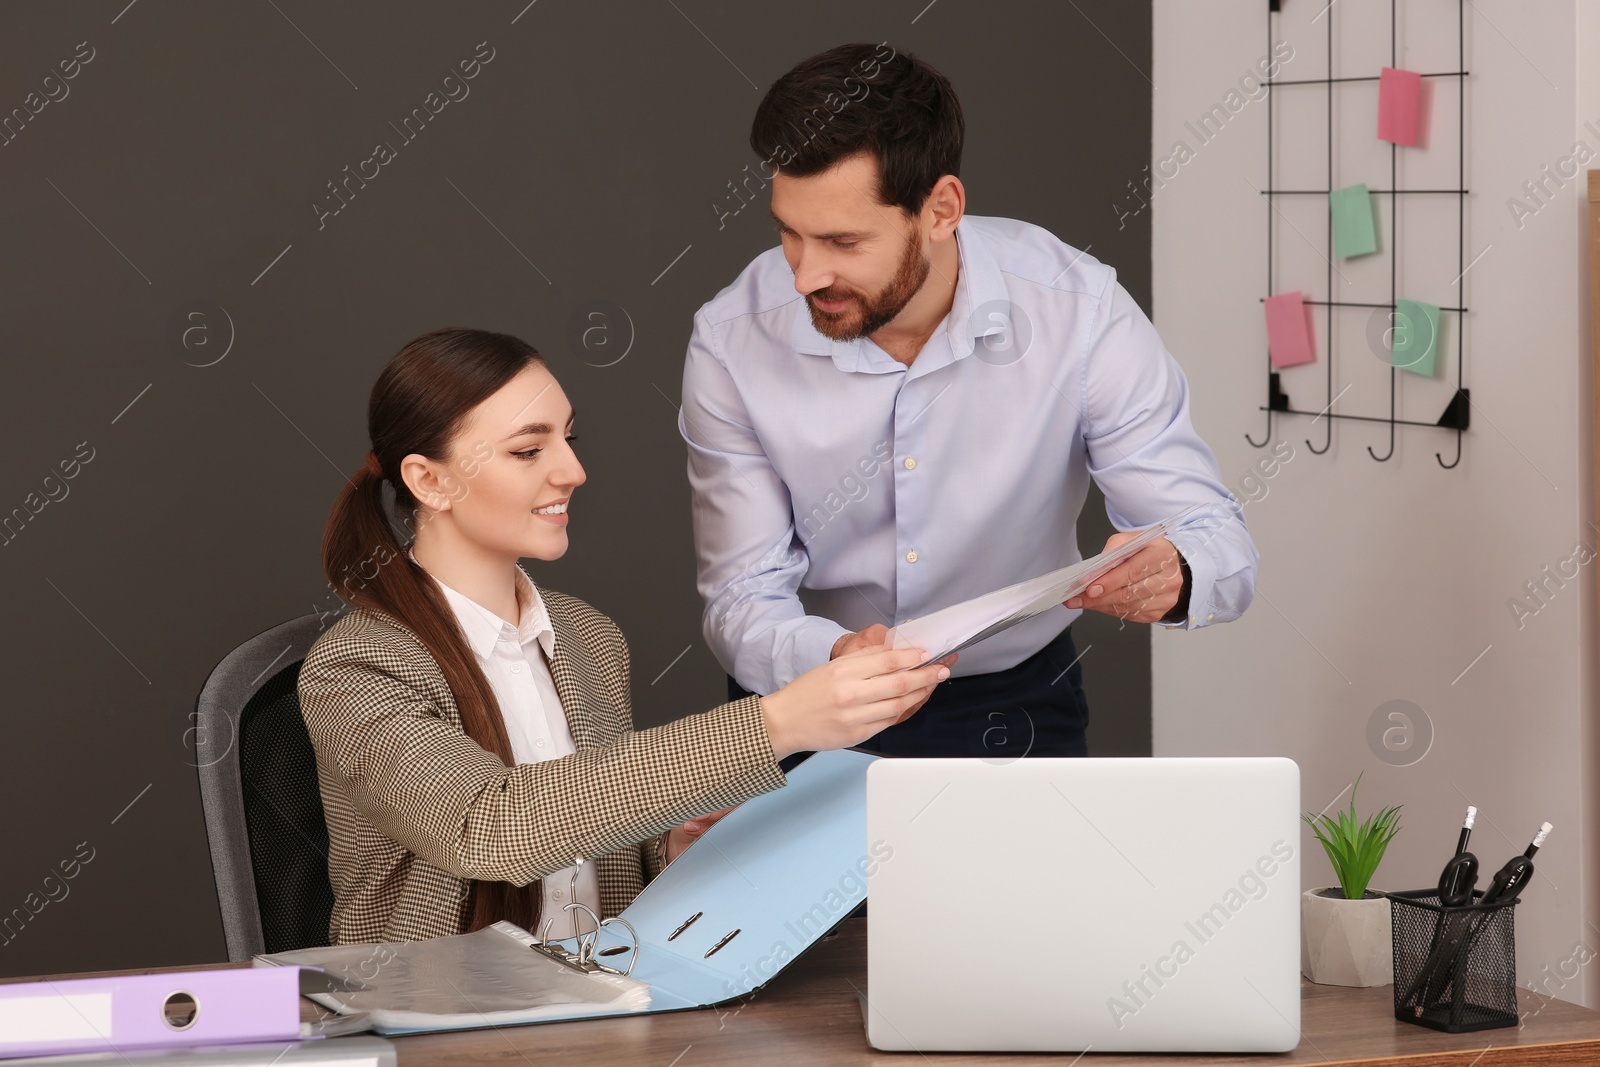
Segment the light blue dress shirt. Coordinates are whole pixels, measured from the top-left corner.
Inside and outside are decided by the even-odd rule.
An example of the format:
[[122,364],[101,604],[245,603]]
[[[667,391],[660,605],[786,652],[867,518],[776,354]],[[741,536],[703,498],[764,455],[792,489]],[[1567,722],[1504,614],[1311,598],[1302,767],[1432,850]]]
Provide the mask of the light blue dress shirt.
[[[1118,529],[1146,527],[1192,504],[1210,505],[1170,536],[1193,573],[1187,628],[1238,618],[1252,599],[1259,559],[1237,502],[1220,479],[1215,457],[1191,426],[1187,380],[1144,313],[1115,280],[1115,271],[1038,227],[1010,219],[967,216],[957,226],[959,273],[951,309],[908,368],[868,339],[836,342],[817,332],[780,247],[763,253],[697,314],[685,366],[679,428],[687,443],[704,636],[722,666],[750,691],[768,694],[826,659],[839,636],[878,623],[890,626],[1081,560],[1075,525],[1092,476]],[[962,651],[956,676],[1006,670],[1041,649],[1080,613],[1060,606]]]

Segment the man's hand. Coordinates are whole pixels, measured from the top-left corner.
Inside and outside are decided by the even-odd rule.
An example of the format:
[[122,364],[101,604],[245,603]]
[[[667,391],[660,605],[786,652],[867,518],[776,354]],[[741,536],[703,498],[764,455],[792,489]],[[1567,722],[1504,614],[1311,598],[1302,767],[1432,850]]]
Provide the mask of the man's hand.
[[702,816],[671,830],[668,835],[665,852],[665,860],[669,864],[699,838],[710,826],[730,813],[735,808],[729,807]]
[[836,642],[830,654],[830,660],[838,658],[843,655],[865,648],[883,645],[887,643],[888,628],[881,624],[874,624],[861,631],[842,635]]
[[[861,649],[887,644],[889,629],[881,624],[874,624],[861,631],[842,635],[836,642],[830,654],[830,660]],[[896,723],[904,721],[917,712],[926,703],[928,698],[923,700],[905,712]],[[958,660],[958,654],[953,653],[938,662],[950,668]]]
[[[1096,580],[1084,594],[1065,601],[1063,606],[1102,612],[1130,622],[1153,623],[1160,621],[1178,604],[1184,585],[1179,553],[1167,538],[1159,538]],[[1108,539],[1105,549],[1109,550],[1137,536],[1137,532],[1118,532]]]

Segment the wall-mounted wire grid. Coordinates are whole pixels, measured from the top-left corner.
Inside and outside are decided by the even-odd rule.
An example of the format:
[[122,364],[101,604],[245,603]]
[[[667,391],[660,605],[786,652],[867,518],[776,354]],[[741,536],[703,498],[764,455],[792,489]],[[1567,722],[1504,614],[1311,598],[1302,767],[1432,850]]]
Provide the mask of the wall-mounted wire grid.
[[[1454,71],[1420,72],[1423,78],[1455,78],[1458,84],[1458,181],[1455,189],[1402,189],[1398,180],[1398,145],[1390,143],[1390,181],[1387,189],[1369,189],[1371,195],[1390,197],[1389,228],[1390,298],[1388,304],[1334,301],[1334,225],[1331,210],[1328,217],[1327,301],[1305,300],[1306,305],[1325,307],[1326,339],[1323,351],[1326,374],[1325,402],[1318,411],[1295,408],[1281,386],[1280,376],[1267,356],[1268,388],[1265,437],[1259,442],[1246,433],[1248,443],[1261,449],[1271,442],[1273,414],[1307,416],[1315,423],[1325,419],[1325,443],[1319,448],[1306,439],[1307,448],[1319,455],[1331,449],[1334,419],[1388,424],[1389,450],[1381,456],[1369,445],[1368,453],[1381,463],[1394,455],[1396,426],[1415,426],[1453,430],[1457,440],[1456,457],[1448,463],[1436,452],[1437,461],[1447,470],[1460,464],[1462,435],[1470,426],[1470,396],[1462,381],[1467,308],[1464,299],[1456,307],[1439,307],[1440,312],[1456,314],[1455,392],[1437,422],[1401,419],[1396,416],[1396,367],[1390,366],[1389,410],[1387,416],[1355,414],[1334,410],[1339,398],[1334,392],[1335,330],[1338,308],[1388,309],[1392,317],[1398,301],[1399,198],[1403,196],[1455,196],[1458,201],[1458,271],[1454,284],[1465,293],[1465,203],[1468,192],[1465,171],[1466,121],[1465,0],[1458,0],[1458,62]],[[1329,196],[1334,186],[1334,97],[1340,85],[1379,81],[1379,74],[1335,78],[1333,62],[1334,16],[1326,8],[1327,76],[1318,79],[1267,79],[1267,183],[1260,192],[1268,206],[1267,245],[1268,295],[1277,293],[1273,258],[1278,197]],[[1279,90],[1295,87],[1299,92],[1321,84],[1327,93],[1327,189],[1283,189],[1275,185],[1274,98]],[[1390,0],[1390,67],[1397,66],[1398,0]],[[1273,31],[1282,0],[1269,0],[1267,19],[1268,55],[1273,52]]]

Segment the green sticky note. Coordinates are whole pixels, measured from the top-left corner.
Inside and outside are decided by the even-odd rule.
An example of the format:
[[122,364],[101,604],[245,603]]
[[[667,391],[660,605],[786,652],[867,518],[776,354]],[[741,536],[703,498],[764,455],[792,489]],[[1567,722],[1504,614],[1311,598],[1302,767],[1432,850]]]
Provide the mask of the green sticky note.
[[1329,198],[1332,217],[1335,253],[1340,258],[1348,258],[1375,253],[1378,248],[1373,207],[1368,187],[1363,183],[1332,191]]
[[1423,302],[1402,298],[1397,301],[1391,324],[1391,362],[1396,368],[1430,377],[1434,376],[1438,346],[1440,308]]

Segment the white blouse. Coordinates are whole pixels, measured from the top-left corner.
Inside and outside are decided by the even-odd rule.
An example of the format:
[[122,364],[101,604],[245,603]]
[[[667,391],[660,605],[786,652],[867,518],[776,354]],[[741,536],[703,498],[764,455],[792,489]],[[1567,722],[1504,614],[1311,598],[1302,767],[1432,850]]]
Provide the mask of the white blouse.
[[[503,715],[514,760],[521,765],[573,755],[577,750],[547,661],[554,651],[555,635],[548,612],[533,582],[519,564],[513,569],[520,614],[517,627],[435,577],[497,699]],[[587,916],[562,909],[574,900],[599,912],[601,907],[596,866],[585,862],[574,887],[572,883],[573,866],[553,873],[542,879],[542,911],[536,936],[559,940],[593,928]]]

